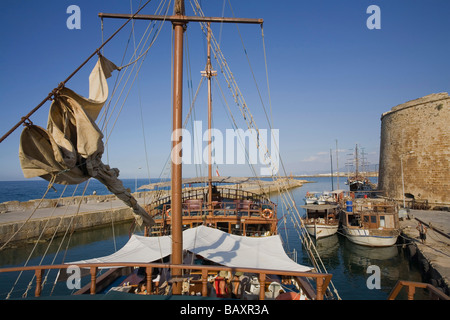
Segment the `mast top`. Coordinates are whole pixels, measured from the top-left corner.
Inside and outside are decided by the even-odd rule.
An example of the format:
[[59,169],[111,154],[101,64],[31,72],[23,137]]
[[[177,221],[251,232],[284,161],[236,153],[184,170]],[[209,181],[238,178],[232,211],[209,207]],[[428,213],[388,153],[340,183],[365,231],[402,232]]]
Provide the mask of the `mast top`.
[[179,15],[184,16],[185,14],[185,9],[184,0],[176,0],[174,4],[174,15]]

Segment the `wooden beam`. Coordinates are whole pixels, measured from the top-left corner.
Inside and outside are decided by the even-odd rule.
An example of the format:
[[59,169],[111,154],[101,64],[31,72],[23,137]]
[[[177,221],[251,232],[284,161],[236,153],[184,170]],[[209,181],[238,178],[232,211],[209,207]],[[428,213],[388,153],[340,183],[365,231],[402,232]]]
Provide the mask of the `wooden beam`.
[[224,23],[234,23],[257,24],[263,24],[264,20],[262,19],[237,18],[217,17],[210,17],[188,16],[180,16],[176,15],[172,16],[152,15],[138,15],[124,14],[104,13],[100,13],[97,15],[101,18],[127,19],[146,20],[153,20],[173,22],[183,23],[194,22],[201,22]]

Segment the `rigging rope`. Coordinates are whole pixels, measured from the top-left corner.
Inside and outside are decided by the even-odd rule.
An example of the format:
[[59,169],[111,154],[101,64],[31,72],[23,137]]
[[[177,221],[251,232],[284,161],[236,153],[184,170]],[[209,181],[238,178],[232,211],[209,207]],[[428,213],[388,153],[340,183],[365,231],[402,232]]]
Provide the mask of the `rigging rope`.
[[[272,172],[272,177],[276,183],[283,204],[290,213],[291,219],[295,226],[301,229],[296,230],[298,232],[303,244],[306,248],[312,262],[318,272],[326,272],[325,266],[319,255],[315,246],[304,225],[292,194],[285,184],[279,183],[281,178],[278,168],[275,168],[276,175]],[[232,95],[234,96],[236,104],[239,108],[248,128],[256,130],[259,137],[259,130],[239,88],[224,56],[213,34],[210,41],[215,48],[216,53],[214,56],[221,67],[221,71],[224,76]],[[274,164],[273,160],[265,142],[261,139],[258,139],[257,144],[265,150],[265,156]],[[204,15],[197,0],[194,0],[196,7],[190,2],[196,16],[197,14],[196,8],[200,17]],[[257,84],[255,79],[255,82],[266,118],[271,127],[271,122],[268,116]],[[280,155],[281,168],[286,176],[286,171]],[[206,35],[206,24],[200,22],[203,31]],[[268,77],[266,54],[264,54],[266,69],[266,77]],[[330,284],[334,289],[335,293],[338,293],[331,281]],[[244,51],[249,60],[247,52],[243,43]],[[271,146],[279,151],[277,145]],[[254,78],[254,74],[250,62],[249,63]],[[263,40],[264,53],[265,52],[265,44]],[[269,85],[268,79],[266,84]],[[262,37],[264,35],[262,30]],[[340,299],[339,295],[336,296]]]
[[49,190],[52,189],[54,183],[56,179],[56,175],[55,175],[53,176],[52,176],[51,180],[48,185],[47,189],[44,194],[41,198],[39,202],[34,209],[31,214],[25,221],[16,231],[0,248],[0,251],[4,249],[9,242],[20,232],[27,222],[29,222],[35,213],[36,211],[40,206],[42,202],[46,196]]
[[0,139],[0,143],[5,139],[13,132],[22,124],[28,119],[38,110],[49,100],[51,100],[58,91],[65,86],[66,83],[80,70],[87,64],[90,59],[100,52],[103,47],[117,35],[138,13],[147,6],[147,4],[152,0],[148,0],[143,6],[136,11],[133,16],[132,16],[119,28],[97,49],[74,71],[62,82],[51,92],[33,109],[25,116],[3,136]]
[[[40,206],[43,200],[46,196],[49,190],[52,188],[57,175],[56,173],[52,178],[44,195],[30,216],[18,230],[13,234],[9,240],[4,243],[0,250],[4,248],[20,231],[23,227],[31,218]],[[107,41],[103,41],[103,19],[101,24],[102,34],[102,44],[90,58],[88,59],[74,72],[64,82],[60,84],[60,87],[64,86],[64,85],[80,68],[86,64],[95,53],[99,53],[101,48],[103,51],[103,48],[112,38],[114,36],[132,19],[129,19],[125,24],[110,37]],[[87,182],[85,189],[78,205],[77,212],[76,214],[72,216],[72,219],[58,249],[58,253],[61,248],[62,243],[67,235],[69,229],[72,224],[74,219],[78,214],[80,210],[81,202],[85,194],[86,189],[88,185]],[[26,265],[31,257],[36,248],[39,241],[43,235],[45,230],[45,226],[47,226],[49,222],[55,211],[56,206],[51,215],[48,219],[46,224],[41,232],[37,241],[25,264]],[[136,62],[146,55],[151,47],[154,43],[161,28],[159,28],[152,41],[150,45],[144,53],[142,54],[134,61],[132,63]],[[44,254],[41,259],[40,264],[45,257],[52,242],[62,221],[61,217],[58,227],[56,228]],[[9,294],[8,293],[7,300],[10,296],[14,288],[20,278],[21,274],[19,275]],[[73,233],[74,229],[72,229],[66,249],[67,254],[67,249],[70,242],[70,238]],[[25,297],[31,285],[31,282],[24,294]],[[44,279],[44,284],[46,281],[48,276],[48,272]],[[144,44],[144,46],[147,42],[151,33],[151,31]],[[63,195],[66,188],[64,190],[60,197],[60,200]],[[128,66],[124,66],[120,69],[126,68]],[[137,48],[135,48],[135,55],[137,51]],[[109,121],[105,120],[105,125]],[[57,254],[56,254],[54,259],[56,259]],[[143,7],[137,11],[139,12]],[[142,43],[143,36],[140,43]],[[69,207],[66,207],[66,211],[67,209]],[[139,67],[138,71],[141,68]],[[77,190],[75,189],[74,193]],[[137,72],[135,77],[137,76]]]

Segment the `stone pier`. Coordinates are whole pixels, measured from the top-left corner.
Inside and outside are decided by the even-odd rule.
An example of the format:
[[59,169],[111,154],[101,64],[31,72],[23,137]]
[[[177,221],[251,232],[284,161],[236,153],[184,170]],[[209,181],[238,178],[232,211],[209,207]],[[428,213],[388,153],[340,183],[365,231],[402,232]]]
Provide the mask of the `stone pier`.
[[[402,231],[401,235],[404,242],[410,258],[418,262],[425,282],[427,282],[442,290],[445,294],[450,295],[450,212],[440,211],[414,210],[409,211],[409,219],[403,219],[400,223]],[[419,237],[419,233],[416,228],[419,222],[423,223],[427,227],[426,240],[423,244]]]
[[[6,242],[32,241],[40,238],[44,240],[52,237],[55,232],[59,235],[64,233],[68,229],[77,231],[124,222],[132,221],[134,217],[131,209],[113,195],[90,195],[82,197],[80,196],[58,199],[33,200],[25,202],[13,201],[0,203],[0,247]],[[273,193],[279,191],[273,181],[266,181],[260,180],[229,187],[257,193]],[[169,195],[169,190],[138,192],[133,194],[141,206],[149,203],[157,196],[164,196]],[[286,178],[280,179],[279,183],[289,189],[301,187],[306,181]]]

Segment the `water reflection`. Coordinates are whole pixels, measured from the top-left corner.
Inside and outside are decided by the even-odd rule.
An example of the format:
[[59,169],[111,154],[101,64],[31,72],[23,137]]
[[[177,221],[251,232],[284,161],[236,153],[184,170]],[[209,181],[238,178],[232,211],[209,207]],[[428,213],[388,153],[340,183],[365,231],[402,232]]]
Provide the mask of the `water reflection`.
[[339,239],[337,234],[324,238],[319,239],[315,242],[316,248],[320,255],[322,259],[326,259],[334,256],[337,255],[340,247],[339,243]]

